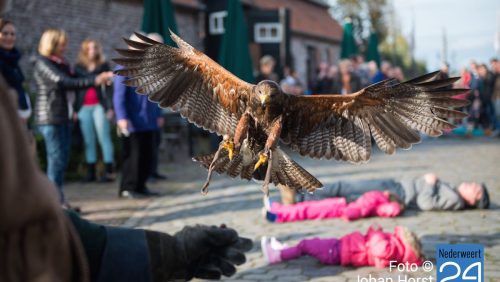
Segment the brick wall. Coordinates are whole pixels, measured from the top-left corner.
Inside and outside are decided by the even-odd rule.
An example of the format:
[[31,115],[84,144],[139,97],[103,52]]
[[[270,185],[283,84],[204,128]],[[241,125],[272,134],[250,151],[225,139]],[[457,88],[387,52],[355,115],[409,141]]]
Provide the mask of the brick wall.
[[[12,8],[6,13],[5,17],[13,21],[17,28],[17,46],[24,54],[22,63],[23,69],[29,79],[31,75],[29,61],[37,52],[38,42],[43,31],[48,28],[62,28],[69,34],[69,43],[66,57],[71,63],[75,62],[81,41],[89,37],[99,40],[103,45],[105,53],[108,59],[116,56],[113,48],[125,46],[121,38],[130,36],[133,31],[139,30],[143,14],[142,1],[92,0],[17,0],[12,3]],[[177,25],[181,36],[198,48],[203,46],[200,34],[198,12],[181,8],[176,14]]]

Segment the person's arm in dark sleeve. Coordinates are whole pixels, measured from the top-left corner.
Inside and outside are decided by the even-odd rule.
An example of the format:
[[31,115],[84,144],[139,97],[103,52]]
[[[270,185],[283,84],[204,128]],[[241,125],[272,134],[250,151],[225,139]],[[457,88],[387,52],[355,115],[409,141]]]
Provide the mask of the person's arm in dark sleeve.
[[44,60],[41,59],[36,62],[35,68],[38,69],[40,75],[45,78],[56,83],[61,87],[65,89],[71,90],[75,90],[84,88],[89,87],[95,85],[96,76],[92,75],[84,77],[75,78],[68,75],[55,67],[55,66]]
[[220,279],[222,275],[231,276],[236,272],[235,265],[239,265],[247,261],[244,253],[252,249],[252,241],[246,238],[240,237],[236,231],[230,228],[198,225],[185,228],[173,235],[160,232],[137,229],[114,227],[95,224],[81,218],[76,213],[67,211],[84,247],[90,269],[92,281],[165,281],[180,280],[187,281],[193,278]]
[[[104,105],[106,110],[113,110],[113,87],[114,86],[110,85],[103,84],[102,86],[101,84],[102,93],[104,101],[103,102]],[[102,68],[102,71],[111,71],[111,68],[108,62],[105,62]]]
[[90,272],[92,281],[96,281],[97,276],[99,272],[101,264],[101,260],[106,244],[107,240],[107,236],[105,227],[101,225],[95,224],[83,219],[75,212],[66,210],[65,212],[70,219],[78,234],[84,248],[88,263],[90,268]]

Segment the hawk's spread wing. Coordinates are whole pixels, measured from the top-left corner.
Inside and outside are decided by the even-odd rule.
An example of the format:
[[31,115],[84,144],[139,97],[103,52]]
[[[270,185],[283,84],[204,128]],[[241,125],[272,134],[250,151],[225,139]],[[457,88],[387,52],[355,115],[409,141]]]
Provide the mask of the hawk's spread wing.
[[341,159],[357,163],[369,160],[371,153],[371,136],[375,140],[379,148],[383,151],[390,154],[394,153],[397,147],[407,149],[421,140],[417,130],[432,136],[437,136],[441,134],[443,129],[455,127],[443,118],[460,118],[467,115],[449,108],[465,106],[468,102],[450,97],[468,91],[468,89],[446,89],[440,88],[451,84],[459,78],[452,78],[441,80],[433,80],[438,72],[434,72],[400,84],[394,80],[386,80],[363,89],[353,94],[341,95],[288,96],[288,101],[284,126],[281,137],[283,141],[300,154],[314,158]]
[[179,47],[177,48],[162,44],[146,37],[146,36],[136,33],[137,37],[144,42],[140,42],[124,39],[128,45],[135,49],[116,49],[124,58],[114,59],[116,63],[126,68],[117,70],[116,74],[129,77],[124,83],[129,86],[137,87],[136,91],[141,94],[147,94],[151,101],[159,103],[161,107],[169,107],[178,112],[190,121],[198,126],[221,135],[232,135],[237,125],[238,121],[246,106],[253,85],[243,81],[194,48],[172,33],[172,37]]

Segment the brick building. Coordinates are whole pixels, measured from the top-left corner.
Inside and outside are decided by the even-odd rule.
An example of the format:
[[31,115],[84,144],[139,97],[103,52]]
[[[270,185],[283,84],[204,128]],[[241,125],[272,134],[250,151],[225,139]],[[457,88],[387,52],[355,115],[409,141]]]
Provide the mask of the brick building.
[[[292,65],[297,71],[303,83],[315,79],[315,70],[320,61],[335,63],[338,59],[342,29],[328,12],[328,6],[319,0],[242,0],[249,25],[251,47],[255,69],[259,57],[268,53],[272,54],[281,65]],[[36,55],[39,38],[44,30],[52,27],[67,30],[69,37],[67,58],[71,63],[76,60],[80,42],[86,38],[94,38],[102,42],[106,56],[110,58],[115,56],[113,48],[125,46],[121,40],[140,28],[143,13],[142,0],[53,0],[49,1],[37,0],[15,0],[5,16],[16,24],[18,32],[17,46],[24,54],[22,64],[28,79],[31,75],[29,59]],[[215,27],[216,36],[221,36],[223,31],[224,5],[219,4],[225,0],[172,0],[179,33],[185,40],[202,51],[218,50],[217,41],[209,40]],[[281,25],[281,32],[273,22],[275,18]],[[209,8],[214,5],[220,10],[215,12]],[[278,43],[276,39],[285,41]]]
[[[68,51],[66,57],[71,62],[76,61],[80,42],[86,38],[94,38],[102,42],[107,59],[117,56],[113,48],[125,46],[121,38],[130,36],[133,31],[139,30],[143,14],[143,3],[139,0],[87,0],[83,1],[79,0],[16,0],[4,16],[16,23],[17,31],[17,46],[24,54],[22,64],[27,77],[31,76],[29,59],[37,53],[38,42],[43,31],[48,28],[61,28],[67,31],[69,38]],[[201,20],[203,6],[196,0],[172,0],[173,4],[176,10],[176,20],[180,34],[197,48],[203,50],[203,25]]]

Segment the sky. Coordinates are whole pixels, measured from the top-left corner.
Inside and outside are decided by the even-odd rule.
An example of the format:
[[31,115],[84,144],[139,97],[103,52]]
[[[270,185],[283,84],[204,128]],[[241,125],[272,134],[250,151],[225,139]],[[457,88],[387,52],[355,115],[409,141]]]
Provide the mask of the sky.
[[481,63],[488,63],[490,58],[500,55],[495,53],[494,43],[497,35],[500,31],[500,0],[392,0],[397,17],[403,33],[408,37],[411,32],[413,17],[415,24],[415,57],[426,62],[428,71],[440,68],[442,45],[443,47],[443,30],[446,30],[448,50],[448,61],[451,65],[452,70],[457,70],[467,65],[473,59]]

